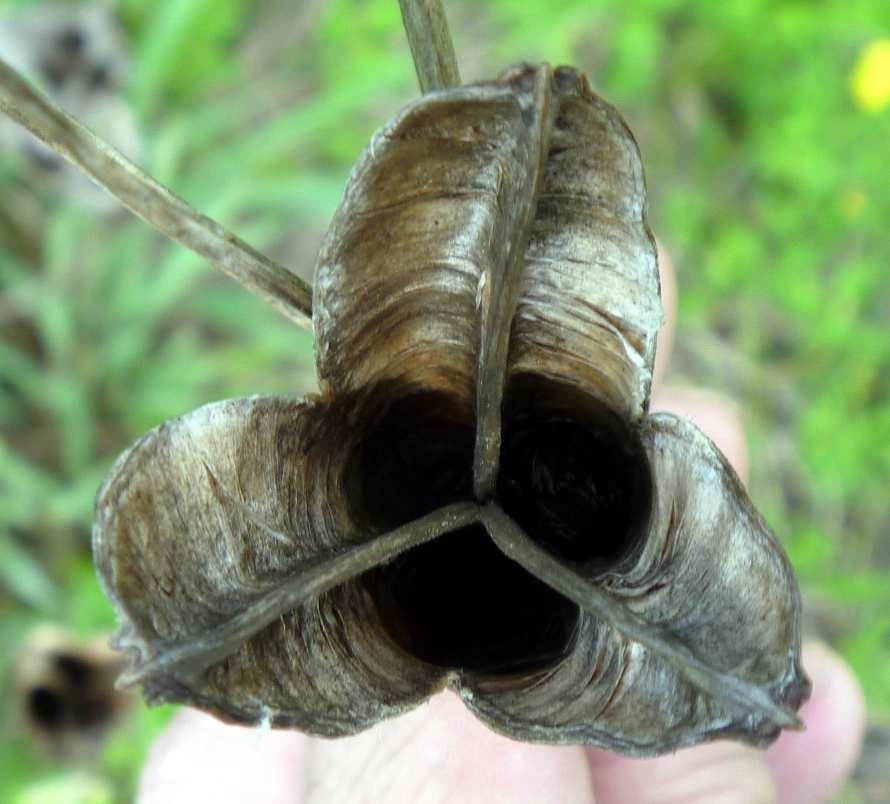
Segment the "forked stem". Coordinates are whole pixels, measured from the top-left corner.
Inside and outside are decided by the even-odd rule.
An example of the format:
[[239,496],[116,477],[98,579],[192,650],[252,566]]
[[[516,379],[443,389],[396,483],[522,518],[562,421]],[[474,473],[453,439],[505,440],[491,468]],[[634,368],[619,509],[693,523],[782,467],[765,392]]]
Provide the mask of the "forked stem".
[[425,94],[433,90],[460,86],[461,82],[452,40],[441,0],[399,0],[404,25],[419,81],[421,92]]
[[139,168],[36,90],[11,67],[0,59],[0,109],[16,120],[50,148],[85,173],[158,231],[199,254],[280,312],[307,329],[311,329],[311,288],[290,270],[260,253],[210,218],[200,213]]

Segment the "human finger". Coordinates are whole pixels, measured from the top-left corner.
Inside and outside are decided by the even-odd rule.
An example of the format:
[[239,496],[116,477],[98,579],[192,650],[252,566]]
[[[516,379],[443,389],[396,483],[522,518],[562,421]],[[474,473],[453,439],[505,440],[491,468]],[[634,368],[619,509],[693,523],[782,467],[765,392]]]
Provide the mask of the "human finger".
[[689,420],[705,433],[713,442],[733,467],[743,483],[747,483],[749,464],[748,450],[740,410],[732,401],[719,393],[702,389],[663,387],[657,391],[652,400],[651,408],[652,412],[664,411],[673,413]]
[[[678,802],[717,804],[721,802],[771,802],[777,799],[777,786],[761,752],[743,744],[719,741],[651,759],[631,759],[592,748],[588,752],[594,786],[599,804],[626,804],[643,801],[659,804]],[[696,389],[661,389],[653,399],[652,409],[667,411],[691,420],[711,438],[744,481],[747,470],[747,449],[739,411],[731,402],[718,394]],[[739,778],[745,781],[741,795],[737,788]]]
[[710,743],[681,750],[676,753],[648,759],[634,759],[617,755],[598,749],[588,749],[592,778],[598,804],[745,804],[773,804],[778,801],[778,788],[762,752],[743,744],[724,741]]
[[193,709],[183,709],[174,718],[152,748],[140,781],[137,799],[138,804],[189,804],[211,800],[215,804],[297,804],[306,739],[302,733],[291,731],[275,731],[254,727],[242,727],[225,724],[213,717]]
[[807,730],[800,732],[784,732],[766,752],[766,758],[776,778],[782,804],[819,804],[833,800],[852,770],[861,749],[865,730],[865,705],[861,686],[849,667],[840,657],[823,644],[814,642],[804,646],[803,659],[805,668],[813,683],[812,695],[799,711]]
[[446,691],[405,716],[385,722],[357,736],[334,741],[311,740],[307,752],[304,804],[385,802],[392,804],[484,804],[509,801],[513,804],[594,804],[586,756],[581,748],[543,746],[517,742],[492,732],[471,714],[455,694]]
[[[784,732],[764,756],[777,782],[776,793],[784,804],[814,804],[830,800],[848,776],[861,747],[864,729],[864,702],[859,682],[842,659],[821,644],[804,645],[804,665],[814,684],[812,696],[799,712],[807,727],[803,733]],[[748,455],[739,411],[733,403],[714,393],[692,389],[662,389],[653,401],[653,409],[667,410],[691,419],[716,443],[745,483],[748,467]]]
[[806,730],[798,733],[784,732],[773,746],[765,752],[737,743],[722,741],[687,749],[656,759],[634,760],[591,749],[589,753],[592,773],[598,804],[627,804],[644,801],[648,804],[749,804],[773,802],[784,804],[823,804],[833,799],[851,771],[862,742],[864,712],[859,684],[841,659],[821,644],[812,643],[804,647],[804,665],[813,682],[812,698],[799,709]]

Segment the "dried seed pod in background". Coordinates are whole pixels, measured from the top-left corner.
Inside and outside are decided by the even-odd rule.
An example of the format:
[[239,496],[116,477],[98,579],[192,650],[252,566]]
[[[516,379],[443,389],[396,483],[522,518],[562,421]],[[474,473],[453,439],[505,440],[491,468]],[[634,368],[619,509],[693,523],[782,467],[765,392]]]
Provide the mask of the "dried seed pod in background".
[[[134,115],[122,95],[129,71],[129,58],[119,25],[108,10],[97,4],[76,8],[46,4],[33,11],[0,19],[0,57],[44,87],[56,103],[101,135],[131,159],[138,161],[141,148]],[[5,119],[0,122],[0,142],[25,158],[35,180],[67,195],[72,200],[104,213],[118,213],[120,205],[103,190],[33,136]]]
[[115,684],[125,664],[120,654],[109,648],[107,634],[98,636],[85,645],[75,641],[65,629],[43,625],[33,631],[15,657],[13,664],[13,691],[21,724],[34,746],[58,759],[77,764],[92,762],[101,748],[102,739],[109,729],[119,722],[132,705],[133,694],[115,688]]
[[493,82],[430,93],[395,117],[374,138],[355,168],[318,260],[314,292],[317,366],[324,395],[300,400],[258,397],[209,405],[150,432],[118,460],[99,492],[93,549],[100,577],[123,622],[116,643],[133,657],[125,681],[142,684],[147,700],[191,702],[235,723],[269,722],[327,736],[350,734],[409,709],[446,685],[454,688],[477,715],[502,733],[531,741],[596,744],[636,756],[719,737],[737,737],[761,746],[798,721],[794,713],[810,689],[800,666],[800,600],[790,564],[725,460],[696,427],[669,414],[647,415],[656,334],[662,321],[654,242],[645,220],[644,185],[638,150],[625,124],[575,69],[520,66]]

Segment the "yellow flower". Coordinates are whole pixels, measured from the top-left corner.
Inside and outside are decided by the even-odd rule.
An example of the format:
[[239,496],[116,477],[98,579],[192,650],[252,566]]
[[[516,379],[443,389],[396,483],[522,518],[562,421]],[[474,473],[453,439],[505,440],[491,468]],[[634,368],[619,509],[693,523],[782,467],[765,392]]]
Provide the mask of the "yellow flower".
[[851,89],[856,103],[861,109],[872,112],[880,111],[890,105],[890,37],[872,42],[862,49],[851,76]]

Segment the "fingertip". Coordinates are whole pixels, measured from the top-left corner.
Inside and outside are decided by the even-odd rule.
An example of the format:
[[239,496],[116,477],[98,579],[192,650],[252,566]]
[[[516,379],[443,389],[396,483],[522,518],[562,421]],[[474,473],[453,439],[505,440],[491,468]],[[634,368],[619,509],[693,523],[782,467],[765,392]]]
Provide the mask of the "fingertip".
[[679,750],[674,753],[647,759],[634,759],[615,755],[601,749],[587,749],[597,802],[604,804],[713,804],[717,802],[774,802],[777,796],[776,784],[761,751],[741,743],[721,740]]
[[200,801],[211,801],[221,804],[250,801],[259,804],[282,804],[295,801],[300,787],[305,736],[297,732],[264,730],[259,727],[244,727],[227,725],[209,715],[190,709],[183,709],[174,718],[152,748],[141,778],[137,797],[138,804],[182,804]]
[[814,642],[803,646],[803,661],[805,669],[813,684],[812,697],[801,707],[800,714],[807,728],[802,732],[784,732],[767,751],[767,759],[776,778],[783,804],[815,804],[832,800],[850,774],[861,749],[865,727],[865,702],[861,686],[849,666],[824,644]]
[[747,483],[749,463],[748,449],[741,417],[738,407],[729,399],[718,393],[700,389],[674,388],[664,388],[652,399],[651,411],[666,411],[687,419],[693,423],[709,437],[729,462],[743,483]]
[[306,804],[336,801],[342,804],[375,801],[399,804],[421,802],[508,802],[522,804],[592,804],[593,796],[585,752],[574,746],[549,746],[518,742],[497,734],[478,721],[455,694],[446,691],[406,715],[382,723],[353,737],[332,741],[311,741],[306,764]]

